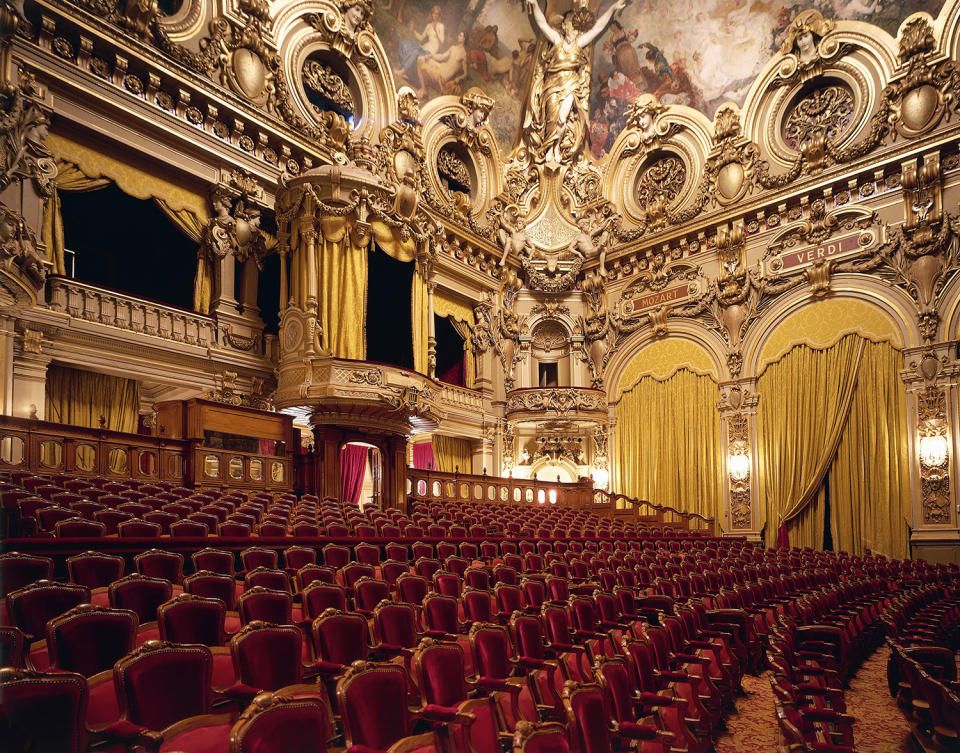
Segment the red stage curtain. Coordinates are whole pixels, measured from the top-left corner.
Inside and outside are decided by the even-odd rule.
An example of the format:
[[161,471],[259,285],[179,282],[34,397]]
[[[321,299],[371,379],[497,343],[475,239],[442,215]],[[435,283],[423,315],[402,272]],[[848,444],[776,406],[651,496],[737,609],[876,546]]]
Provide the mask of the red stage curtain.
[[790,548],[788,527],[786,523],[782,523],[778,529],[776,541],[776,547],[779,548],[789,549]]
[[413,465],[415,469],[424,470],[436,469],[436,464],[434,456],[432,442],[425,442],[413,445]]
[[363,445],[347,444],[341,450],[340,457],[341,479],[341,501],[346,502],[358,503],[360,496],[365,473],[369,448]]

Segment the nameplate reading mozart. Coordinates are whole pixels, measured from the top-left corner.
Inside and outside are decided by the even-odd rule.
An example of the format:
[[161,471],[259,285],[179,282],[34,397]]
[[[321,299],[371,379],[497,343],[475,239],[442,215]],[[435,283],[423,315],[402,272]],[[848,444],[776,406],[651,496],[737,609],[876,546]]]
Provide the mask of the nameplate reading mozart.
[[788,251],[779,255],[782,262],[781,272],[787,270],[815,263],[821,260],[832,259],[849,255],[859,251],[861,247],[859,240],[860,234],[856,233],[829,241],[817,246]]
[[625,314],[629,315],[645,309],[670,303],[685,298],[689,295],[690,287],[687,283],[683,285],[654,293],[651,293],[626,300],[623,305],[623,310]]

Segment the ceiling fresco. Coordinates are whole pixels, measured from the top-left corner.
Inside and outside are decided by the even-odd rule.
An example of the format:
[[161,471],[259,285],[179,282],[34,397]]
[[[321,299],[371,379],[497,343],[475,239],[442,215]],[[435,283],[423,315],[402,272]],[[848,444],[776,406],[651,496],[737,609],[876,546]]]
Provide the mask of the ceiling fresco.
[[[642,93],[655,93],[663,104],[686,104],[711,116],[725,100],[742,104],[751,83],[780,45],[792,19],[803,10],[818,9],[826,18],[869,21],[894,36],[904,17],[919,10],[937,15],[943,0],[888,2],[881,0],[819,0],[789,4],[779,0],[633,0],[593,44],[590,95],[589,149],[596,158],[602,156],[625,125],[627,106]],[[512,0],[377,0],[372,22],[392,62],[398,85],[411,85],[425,102],[441,94],[458,95],[477,85],[496,100],[490,119],[501,149],[508,153],[515,145],[537,51],[537,35],[530,22],[524,1]],[[549,21],[570,7],[568,0],[548,0],[544,13]],[[607,2],[589,3],[599,15],[611,5]]]

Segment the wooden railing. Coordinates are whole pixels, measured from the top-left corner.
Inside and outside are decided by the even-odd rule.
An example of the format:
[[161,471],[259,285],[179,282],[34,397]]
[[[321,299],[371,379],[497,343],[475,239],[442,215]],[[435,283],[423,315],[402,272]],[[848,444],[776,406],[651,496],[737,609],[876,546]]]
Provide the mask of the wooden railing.
[[407,497],[412,500],[439,501],[452,500],[466,502],[493,502],[536,505],[553,505],[585,510],[591,506],[592,483],[590,479],[582,479],[575,483],[549,482],[525,479],[504,478],[481,475],[442,472],[433,470],[407,469]]
[[8,416],[0,416],[0,470],[24,470],[39,474],[63,474],[79,476],[100,476],[143,483],[162,481],[190,487],[229,489],[260,489],[286,491],[292,490],[292,457],[289,453],[282,457],[208,448],[197,442],[90,428]]
[[593,491],[592,500],[592,508],[599,513],[650,526],[668,527],[680,531],[697,532],[712,536],[718,535],[718,526],[715,518],[709,518],[700,514],[681,511],[670,506],[657,504],[647,500],[642,500],[618,493],[612,493],[598,489]]

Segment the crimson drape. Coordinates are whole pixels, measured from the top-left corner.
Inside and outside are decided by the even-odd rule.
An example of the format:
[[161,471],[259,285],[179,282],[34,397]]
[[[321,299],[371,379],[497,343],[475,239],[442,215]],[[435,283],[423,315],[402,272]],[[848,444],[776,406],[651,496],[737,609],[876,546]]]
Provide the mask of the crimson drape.
[[363,445],[347,444],[341,449],[340,456],[341,482],[341,501],[346,502],[358,503],[360,496],[365,473],[369,448]]
[[413,464],[415,469],[422,470],[428,470],[436,468],[432,442],[424,442],[413,445]]
[[789,549],[790,548],[788,527],[786,523],[782,523],[778,529],[776,541],[776,547],[779,548]]

